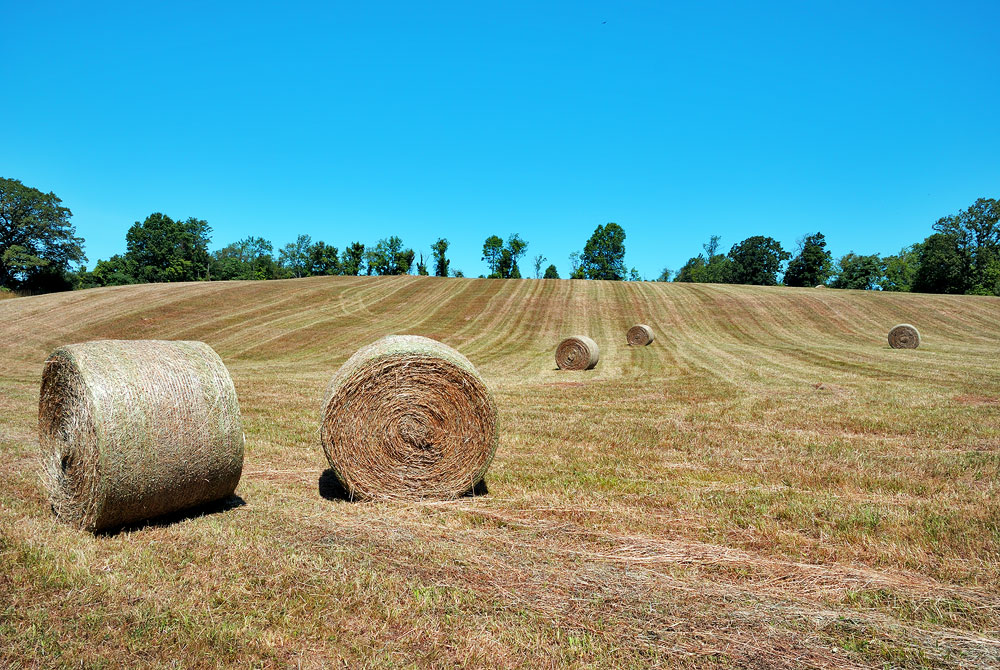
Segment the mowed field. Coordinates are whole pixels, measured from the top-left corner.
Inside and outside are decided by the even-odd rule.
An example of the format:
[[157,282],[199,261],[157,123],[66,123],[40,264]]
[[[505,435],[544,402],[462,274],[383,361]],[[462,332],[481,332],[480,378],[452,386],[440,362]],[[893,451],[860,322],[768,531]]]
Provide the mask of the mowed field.
[[[708,285],[575,281],[338,277],[280,281],[135,286],[0,301],[0,667],[526,667],[1000,667],[1000,298]],[[248,444],[238,498],[193,513],[95,538],[53,519],[38,475],[37,402],[43,360],[59,344],[99,338],[199,339],[215,348],[229,367],[240,396]],[[318,438],[319,406],[330,375],[359,347],[393,332],[426,335],[456,347],[476,365],[498,400],[501,437],[485,495],[441,503],[361,503],[332,498],[319,486],[326,464]],[[602,347],[599,367],[586,373],[555,370],[553,352],[561,337],[578,333],[591,335]],[[900,321],[918,326],[924,342],[916,351],[889,350],[885,333]],[[657,340],[645,349],[625,346],[625,331],[636,322],[652,325]]]

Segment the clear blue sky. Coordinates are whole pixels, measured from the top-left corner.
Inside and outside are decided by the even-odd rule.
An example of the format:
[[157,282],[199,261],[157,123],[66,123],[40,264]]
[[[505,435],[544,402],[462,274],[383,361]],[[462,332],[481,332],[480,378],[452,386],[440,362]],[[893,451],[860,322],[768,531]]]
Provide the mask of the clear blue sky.
[[393,234],[424,254],[439,235],[451,240],[453,265],[472,277],[486,271],[480,256],[484,237],[518,232],[529,241],[528,259],[541,252],[566,275],[569,253],[580,248],[597,225],[614,220],[626,229],[627,265],[653,279],[665,265],[676,270],[715,232],[725,248],[753,234],[772,235],[790,249],[805,232],[823,231],[833,252],[890,253],[929,234],[932,222],[981,198],[1000,196],[1000,2],[803,2],[778,3],[559,2],[145,3],[4,3],[0,33],[0,175],[58,194],[71,209],[91,263],[123,250],[126,229],[152,212],[209,220],[215,248],[249,235],[268,237],[278,248],[302,232],[342,248],[353,239],[371,243]]

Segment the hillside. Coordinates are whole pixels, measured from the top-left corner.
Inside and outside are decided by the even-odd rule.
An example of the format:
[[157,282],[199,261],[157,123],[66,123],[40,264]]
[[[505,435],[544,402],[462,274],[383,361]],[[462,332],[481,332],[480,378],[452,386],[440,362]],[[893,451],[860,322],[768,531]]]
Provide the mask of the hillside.
[[[294,280],[119,287],[0,301],[0,566],[0,666],[115,665],[136,660],[166,666],[181,655],[187,665],[256,667],[539,666],[1000,667],[1000,298],[712,285],[536,280],[336,277]],[[52,519],[37,474],[35,423],[42,361],[59,344],[98,338],[199,339],[212,345],[230,368],[240,396],[248,444],[238,504],[98,538],[69,529]],[[427,335],[457,348],[476,365],[498,398],[502,435],[485,496],[441,504],[355,503],[323,498],[318,485],[325,463],[316,428],[323,389],[336,368],[359,347],[391,332]],[[561,336],[586,333],[601,345],[600,365],[591,372],[558,372],[552,354]],[[885,333],[900,321],[918,326],[924,342],[916,351],[889,350]],[[639,321],[652,326],[657,340],[641,350],[625,346],[625,330]]]

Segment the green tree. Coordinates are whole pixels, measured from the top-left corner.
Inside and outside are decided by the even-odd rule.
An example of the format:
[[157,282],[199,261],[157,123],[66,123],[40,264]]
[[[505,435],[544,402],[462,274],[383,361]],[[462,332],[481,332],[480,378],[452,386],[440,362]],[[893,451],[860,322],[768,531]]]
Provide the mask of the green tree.
[[307,271],[309,275],[318,276],[336,275],[341,274],[341,265],[339,259],[338,247],[328,245],[322,241],[317,241],[308,247],[307,254]]
[[919,254],[919,262],[913,281],[911,290],[915,292],[958,294],[965,293],[970,288],[969,261],[957,237],[951,234],[935,233],[928,237],[922,245]]
[[817,232],[804,238],[800,244],[800,248],[796,256],[790,260],[784,278],[784,284],[788,286],[801,287],[810,287],[825,283],[832,274],[832,255],[826,248],[825,239],[821,232]]
[[835,270],[836,276],[829,285],[834,288],[844,289],[873,290],[878,289],[884,281],[885,273],[884,263],[878,254],[866,255],[859,255],[850,251],[839,259]]
[[762,236],[753,236],[732,247],[729,253],[731,263],[729,272],[731,283],[757,285],[777,285],[777,275],[781,269],[782,262],[789,258],[790,254],[783,249],[778,241],[770,237]]
[[417,267],[417,274],[420,276],[428,276],[429,274],[427,264],[421,251],[416,267]]
[[[721,236],[712,235],[708,243],[702,245],[705,253],[689,259],[678,272],[674,280],[678,282],[718,283],[726,283],[730,281],[731,261],[726,255],[718,252]],[[668,281],[661,272],[660,281]]]
[[65,289],[71,287],[67,275],[71,265],[86,260],[83,251],[83,239],[75,236],[75,228],[70,224],[71,212],[54,193],[44,193],[34,188],[26,186],[19,180],[0,178],[0,288],[25,288],[41,291]]
[[901,249],[898,254],[887,256],[883,259],[885,270],[881,287],[883,291],[898,292],[908,292],[912,289],[920,263],[920,255],[923,247],[923,243],[917,243]]
[[681,268],[674,279],[675,282],[704,282],[705,270],[707,264],[705,257],[700,253],[698,256],[690,258]]
[[615,223],[608,223],[604,225],[599,225],[586,243],[580,257],[580,267],[584,276],[589,279],[623,280],[627,277],[624,263],[626,234],[622,227]]
[[541,277],[542,273],[542,266],[548,259],[542,255],[538,254],[533,259],[535,274],[534,272],[534,277],[537,279]]
[[484,241],[482,258],[487,264],[490,270],[490,276],[499,276],[499,266],[504,248],[504,242],[498,235],[491,235]]
[[366,254],[366,249],[365,245],[359,242],[354,242],[344,249],[341,264],[341,270],[344,275],[356,276],[361,274],[363,267]]
[[225,280],[262,280],[273,279],[278,276],[280,269],[272,256],[273,246],[271,242],[263,238],[250,236],[216,251],[212,255],[212,274],[214,278]]
[[498,236],[492,235],[484,241],[482,260],[486,261],[491,271],[488,278],[502,278],[506,279],[521,278],[518,262],[526,251],[528,243],[515,233],[508,238],[506,243]]
[[139,282],[164,282],[191,281],[208,278],[211,258],[208,249],[211,229],[206,221],[191,217],[183,221],[176,221],[164,214],[157,212],[150,215],[142,222],[135,222],[126,233],[126,264]]
[[658,282],[667,282],[671,281],[671,277],[673,273],[671,269],[665,266],[656,280]]
[[440,277],[447,277],[449,273],[449,268],[450,262],[446,257],[446,253],[449,246],[448,240],[444,238],[440,238],[431,246],[434,262],[434,275]]
[[311,236],[307,235],[299,235],[295,241],[287,244],[279,250],[279,266],[291,276],[299,278],[311,275],[309,251],[312,245]]
[[953,238],[963,259],[966,278],[965,282],[966,292],[995,295],[1000,294],[1000,286],[997,266],[1000,262],[1000,202],[994,199],[979,198],[969,208],[954,215],[941,218],[932,226],[937,232]]
[[544,279],[559,279],[559,275],[556,267],[554,264],[550,264],[546,269],[543,276]]
[[387,275],[397,275],[408,274],[413,264],[415,255],[412,249],[404,249],[402,240],[397,235],[379,240],[375,247],[365,252],[366,263],[368,270],[368,274]]

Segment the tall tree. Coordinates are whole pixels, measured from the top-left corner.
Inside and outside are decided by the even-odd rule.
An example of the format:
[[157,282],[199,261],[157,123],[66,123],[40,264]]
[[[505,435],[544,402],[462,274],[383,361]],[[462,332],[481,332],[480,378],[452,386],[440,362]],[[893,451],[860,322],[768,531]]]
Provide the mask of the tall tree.
[[71,212],[54,193],[44,193],[37,189],[26,186],[19,180],[0,178],[0,288],[29,288],[35,290],[58,290],[70,287],[66,276],[71,264],[86,260],[83,251],[83,239],[75,236],[75,228],[70,224]]
[[825,283],[832,274],[832,254],[826,248],[825,238],[822,233],[818,232],[807,236],[801,241],[797,255],[790,260],[784,278],[784,285],[799,287],[814,286]]
[[[705,253],[689,259],[678,272],[673,281],[680,282],[717,283],[726,283],[730,281],[731,269],[731,259],[724,254],[718,252],[721,235],[712,235],[708,243],[702,245]],[[664,277],[664,272],[657,281],[667,281],[670,279]]]
[[559,279],[559,275],[556,267],[554,264],[550,264],[546,269],[543,276],[544,279]]
[[344,275],[356,276],[361,274],[363,267],[366,251],[365,245],[359,242],[354,242],[346,247],[343,253],[341,263],[341,270]]
[[608,223],[604,225],[599,225],[585,245],[580,257],[580,265],[585,277],[589,279],[624,280],[626,276],[626,271],[624,262],[626,234],[622,227],[615,223]]
[[208,278],[210,259],[208,248],[211,229],[206,221],[191,217],[183,221],[176,221],[164,214],[158,212],[150,215],[142,222],[135,222],[126,233],[126,260],[134,269],[136,279],[142,282],[162,282],[189,281]]
[[428,276],[429,274],[427,264],[425,260],[422,251],[419,255],[419,259],[416,266],[417,268],[417,274],[420,276]]
[[881,287],[883,291],[898,292],[908,292],[912,289],[920,263],[920,255],[923,247],[923,243],[916,243],[902,249],[898,254],[887,256],[883,259],[885,270]]
[[317,241],[309,246],[307,253],[307,270],[309,275],[318,276],[336,275],[341,274],[341,268],[339,258],[339,252],[337,247],[329,245],[322,241]]
[[789,258],[790,254],[783,249],[778,241],[770,237],[762,236],[753,236],[732,247],[729,253],[731,263],[730,270],[730,278],[733,283],[740,284],[763,285],[777,285],[777,275],[781,269],[782,262]]
[[310,275],[309,251],[312,245],[311,236],[303,234],[298,236],[295,241],[287,244],[279,250],[279,265],[291,276],[298,278]]
[[490,270],[490,276],[499,276],[499,267],[504,247],[503,239],[496,235],[490,235],[484,242],[482,260],[486,261],[487,265]]
[[434,275],[440,277],[447,277],[449,273],[449,268],[450,262],[446,257],[446,253],[449,246],[448,240],[444,238],[440,238],[431,246],[434,262]]
[[526,251],[528,243],[515,233],[508,238],[506,243],[498,236],[492,235],[485,240],[482,259],[486,261],[491,271],[488,278],[521,278],[518,262]]
[[980,198],[968,208],[954,215],[941,218],[932,226],[935,230],[954,239],[965,263],[966,291],[979,294],[1000,294],[1000,280],[998,276],[1000,261],[1000,202],[994,199]]
[[919,264],[915,274],[911,290],[915,292],[957,294],[965,293],[970,287],[969,261],[958,238],[954,235],[942,233],[935,233],[928,237],[921,246],[919,257]]
[[386,275],[397,275],[408,274],[413,264],[415,254],[412,249],[403,248],[403,242],[397,235],[379,240],[375,247],[365,252],[366,262],[369,274]]
[[850,252],[839,259],[835,268],[836,276],[829,285],[834,288],[845,289],[874,290],[880,288],[885,276],[885,266],[878,254],[866,255],[861,255]]
[[535,272],[534,277],[537,279],[541,277],[541,269],[547,258],[540,254],[539,254],[534,257],[534,268]]
[[212,255],[212,276],[218,279],[259,280],[273,279],[277,277],[280,269],[273,257],[273,246],[271,242],[263,238],[250,236],[216,251]]

